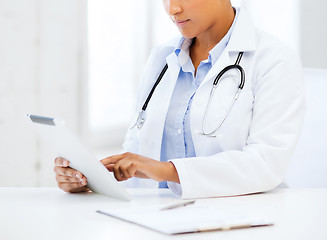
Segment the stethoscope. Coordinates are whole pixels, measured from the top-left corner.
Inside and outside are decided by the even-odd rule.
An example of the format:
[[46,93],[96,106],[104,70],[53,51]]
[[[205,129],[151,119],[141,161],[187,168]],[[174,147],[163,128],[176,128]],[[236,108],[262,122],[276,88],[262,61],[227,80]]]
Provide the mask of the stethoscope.
[[[242,89],[243,89],[245,82],[245,72],[243,68],[239,64],[243,56],[243,52],[240,52],[234,65],[230,65],[224,68],[216,77],[213,84],[207,104],[205,112],[202,123],[202,130],[199,134],[212,137],[217,137],[214,134],[223,124],[228,116],[235,102],[238,98]],[[207,118],[209,107],[211,103],[213,96],[220,80],[224,74],[233,69],[239,69],[241,76],[241,80],[236,93],[224,116],[219,124],[213,131],[205,132],[205,125]],[[156,88],[162,79],[168,68],[168,65],[166,64],[158,77],[147,98],[143,105],[141,110],[138,115],[137,122],[130,128],[134,128],[136,126],[141,129],[145,121],[144,114],[147,108],[149,102]]]

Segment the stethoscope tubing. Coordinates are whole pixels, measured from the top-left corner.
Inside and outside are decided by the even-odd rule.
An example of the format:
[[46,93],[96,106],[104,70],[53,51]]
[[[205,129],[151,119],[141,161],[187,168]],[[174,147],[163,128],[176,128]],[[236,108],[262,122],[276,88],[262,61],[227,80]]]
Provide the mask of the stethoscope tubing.
[[[243,52],[240,52],[234,65],[230,65],[224,68],[216,77],[213,83],[213,87],[212,87],[207,105],[202,123],[202,132],[199,134],[212,137],[217,137],[213,134],[222,126],[229,114],[233,106],[245,84],[245,72],[243,68],[239,64],[243,56]],[[241,80],[236,93],[231,104],[230,105],[227,112],[222,120],[218,126],[215,130],[207,133],[204,130],[208,112],[214,93],[217,87],[220,80],[224,74],[233,69],[238,69],[241,75]],[[156,88],[159,84],[166,72],[168,68],[168,64],[165,65],[158,77],[148,96],[143,105],[141,110],[138,115],[137,122],[130,128],[134,128],[136,125],[140,129],[143,125],[145,121],[144,115],[148,105]]]
[[[205,111],[202,123],[202,130],[199,134],[212,137],[216,137],[217,136],[213,134],[218,131],[223,124],[227,118],[234,104],[238,98],[240,93],[243,88],[245,84],[245,74],[244,70],[239,64],[242,58],[244,52],[240,52],[234,65],[231,65],[227,66],[218,74],[213,83],[213,87],[212,87],[207,105]],[[213,131],[209,132],[205,132],[205,124],[206,122],[209,109],[209,106],[211,106],[211,102],[216,89],[220,80],[224,74],[233,69],[238,69],[241,75],[241,80],[236,93],[231,103],[228,108],[227,112],[226,113],[219,124]]]

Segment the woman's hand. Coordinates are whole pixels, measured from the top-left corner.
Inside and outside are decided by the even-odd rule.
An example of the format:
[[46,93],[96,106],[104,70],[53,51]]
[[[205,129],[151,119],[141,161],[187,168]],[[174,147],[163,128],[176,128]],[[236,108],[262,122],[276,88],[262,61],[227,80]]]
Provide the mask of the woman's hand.
[[66,192],[74,193],[79,192],[89,191],[90,190],[86,187],[87,183],[87,180],[85,176],[80,172],[76,170],[69,167],[69,161],[60,157],[57,157],[54,162],[55,162],[54,173],[55,171],[56,176],[56,180],[59,188]]
[[123,153],[125,154],[116,155],[100,160],[109,171],[114,173],[115,178],[119,181],[123,181],[128,179],[132,177],[145,178],[149,178],[159,182],[162,181],[171,181],[179,183],[179,179],[178,174],[173,163],[169,162],[162,162],[151,159],[146,157],[131,153]]

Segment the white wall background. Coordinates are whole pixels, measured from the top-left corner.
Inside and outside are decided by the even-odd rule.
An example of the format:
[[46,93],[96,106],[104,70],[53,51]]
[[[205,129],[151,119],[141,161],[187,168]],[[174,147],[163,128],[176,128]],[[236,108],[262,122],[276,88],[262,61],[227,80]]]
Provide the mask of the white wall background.
[[[109,0],[91,0],[87,9],[87,0],[0,0],[0,154],[0,186],[54,186],[53,161],[55,155],[48,148],[38,141],[34,132],[23,118],[26,113],[31,113],[64,118],[71,129],[79,135],[91,149],[96,149],[98,156],[107,155],[117,151],[122,142],[127,122],[128,111],[120,114],[120,103],[127,108],[133,105],[132,101],[142,67],[152,47],[169,39],[177,33],[162,9],[161,1],[147,0],[126,0],[121,2]],[[327,6],[327,2],[323,0],[306,1],[302,0],[233,0],[235,4],[245,6],[251,14],[255,23],[288,44],[301,56],[304,67],[327,68],[327,32],[325,25],[327,18],[324,12]],[[127,49],[131,50],[127,60],[132,64],[127,69],[122,62]],[[121,17],[121,9],[126,10],[125,21]],[[129,97],[117,93],[121,93],[121,85]],[[116,111],[116,120],[112,122],[112,111]],[[89,40],[86,30],[89,25]],[[100,7],[101,11],[95,9]]]
[[320,68],[327,69],[327,29],[326,25],[327,21],[327,16],[326,12],[327,6],[327,1],[319,0],[300,0],[300,17],[301,15],[300,21],[301,29],[300,33],[301,55],[302,62],[305,67],[316,68]]
[[53,170],[53,156],[50,151],[38,141],[32,128],[28,125],[24,115],[28,113],[55,116],[64,118],[75,132],[79,132],[83,123],[79,120],[83,110],[83,81],[85,77],[83,63],[86,19],[85,18],[86,2],[79,0],[0,0],[0,119],[0,186],[43,186],[54,185]]

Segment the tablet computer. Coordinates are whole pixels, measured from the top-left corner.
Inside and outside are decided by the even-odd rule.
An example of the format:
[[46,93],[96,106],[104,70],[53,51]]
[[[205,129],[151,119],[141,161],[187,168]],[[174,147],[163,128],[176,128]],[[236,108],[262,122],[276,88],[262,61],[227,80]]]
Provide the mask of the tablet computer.
[[114,177],[112,173],[108,171],[104,165],[98,160],[84,147],[80,141],[66,126],[63,120],[28,114],[27,116],[30,121],[35,127],[40,139],[50,145],[55,152],[61,157],[66,159],[70,162],[70,166],[84,174],[87,179],[87,187],[95,192],[119,199],[128,201],[131,200],[131,196],[126,191],[123,187]]

